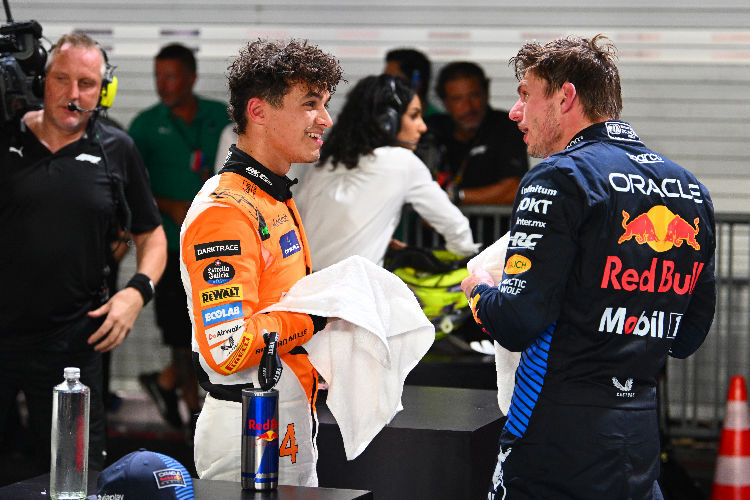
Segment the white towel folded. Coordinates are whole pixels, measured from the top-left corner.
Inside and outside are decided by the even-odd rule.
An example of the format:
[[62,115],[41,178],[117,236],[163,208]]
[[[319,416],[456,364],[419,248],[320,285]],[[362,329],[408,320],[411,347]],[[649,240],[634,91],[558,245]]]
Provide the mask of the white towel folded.
[[304,345],[312,363],[329,385],[326,403],[339,425],[348,461],[356,458],[384,426],[402,409],[401,398],[405,378],[432,345],[435,334],[434,327],[425,316],[414,295],[398,277],[360,256],[353,256],[299,280],[279,302],[260,312],[279,310],[308,313],[341,320],[332,321]]

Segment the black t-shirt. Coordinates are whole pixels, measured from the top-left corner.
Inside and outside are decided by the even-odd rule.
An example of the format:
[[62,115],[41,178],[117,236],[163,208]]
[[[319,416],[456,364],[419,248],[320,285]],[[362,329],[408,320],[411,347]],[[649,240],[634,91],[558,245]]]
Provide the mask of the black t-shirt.
[[118,223],[115,205],[117,184],[120,183],[132,215],[131,231],[136,235],[156,228],[161,222],[141,158],[130,137],[118,128],[94,122],[81,139],[52,154],[21,121],[12,134],[4,133],[0,139],[0,229],[4,241],[0,248],[0,274],[5,292],[0,303],[0,349],[39,347],[72,350],[85,348],[85,340],[101,321],[87,318],[86,313],[100,305],[107,253]]
[[453,135],[454,123],[451,117],[446,114],[433,115],[426,119],[428,130],[426,142],[432,142],[432,147],[420,148],[420,155],[442,185],[452,182],[457,182],[460,188],[474,188],[490,185],[509,177],[523,177],[529,168],[527,153],[522,134],[506,112],[489,108],[474,139],[466,143],[456,140]]

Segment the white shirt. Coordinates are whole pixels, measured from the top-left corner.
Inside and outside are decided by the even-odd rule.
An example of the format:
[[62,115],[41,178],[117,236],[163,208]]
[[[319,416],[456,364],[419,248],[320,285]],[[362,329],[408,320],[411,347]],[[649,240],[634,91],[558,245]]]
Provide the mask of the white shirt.
[[371,155],[362,156],[356,169],[348,169],[341,163],[333,171],[329,162],[319,168],[311,166],[294,196],[300,212],[310,248],[313,270],[319,270],[353,255],[359,255],[381,266],[389,243],[400,219],[402,207],[405,203],[411,203],[417,213],[445,238],[447,250],[463,255],[474,254],[478,247],[473,240],[468,220],[449,199],[446,194],[432,178],[426,166],[413,152],[405,148],[388,146],[375,149]]

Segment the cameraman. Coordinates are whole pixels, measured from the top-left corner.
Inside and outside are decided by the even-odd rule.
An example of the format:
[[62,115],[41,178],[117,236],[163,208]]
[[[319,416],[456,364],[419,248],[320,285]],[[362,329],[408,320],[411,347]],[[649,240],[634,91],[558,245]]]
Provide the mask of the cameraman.
[[[5,237],[0,249],[0,269],[5,297],[0,303],[0,368],[4,382],[0,386],[0,426],[4,425],[20,390],[25,394],[33,440],[34,468],[28,470],[29,477],[49,471],[52,388],[62,381],[65,366],[81,367],[81,381],[91,388],[89,468],[101,471],[105,443],[101,353],[111,350],[123,342],[144,305],[153,296],[153,282],[160,278],[166,263],[166,241],[142,161],[131,139],[122,131],[96,120],[104,77],[110,77],[104,52],[91,38],[82,34],[64,35],[51,50],[47,65],[43,110],[27,112],[18,122],[6,124],[6,132],[0,138],[0,231]],[[121,226],[131,232],[136,247],[137,273],[124,288],[109,298],[105,282],[107,271],[106,258],[110,243]]]

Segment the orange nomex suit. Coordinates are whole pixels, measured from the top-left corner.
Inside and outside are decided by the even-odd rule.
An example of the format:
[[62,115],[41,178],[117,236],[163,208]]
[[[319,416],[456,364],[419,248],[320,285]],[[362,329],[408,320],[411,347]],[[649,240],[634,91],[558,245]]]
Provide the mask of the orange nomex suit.
[[314,410],[318,376],[302,346],[316,332],[325,327],[326,319],[301,313],[278,312],[256,314],[280,299],[298,280],[310,272],[310,258],[304,231],[289,189],[293,181],[273,173],[247,154],[233,146],[220,174],[208,180],[194,200],[181,230],[181,268],[193,329],[192,347],[199,381],[208,394],[196,427],[195,442],[195,461],[198,475],[205,479],[240,481],[241,415],[241,391],[243,387],[258,387],[257,367],[266,344],[261,332],[279,332],[278,349],[283,367],[281,379],[275,388],[279,390],[279,484],[317,486],[315,437],[318,422]]

